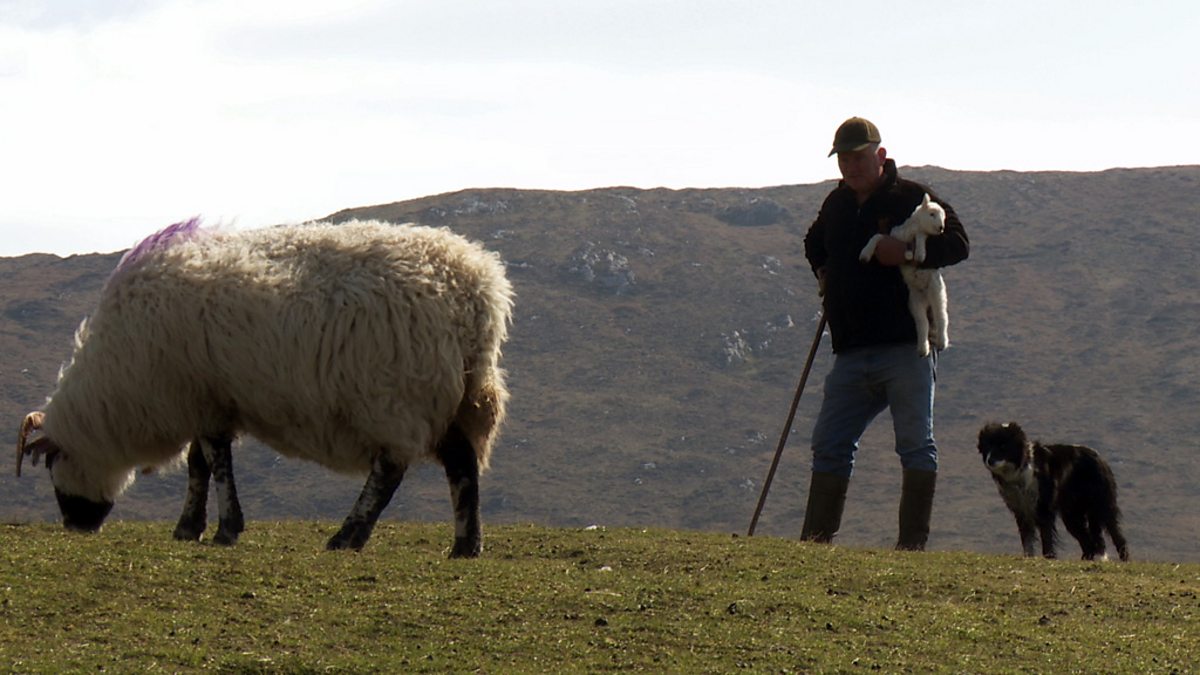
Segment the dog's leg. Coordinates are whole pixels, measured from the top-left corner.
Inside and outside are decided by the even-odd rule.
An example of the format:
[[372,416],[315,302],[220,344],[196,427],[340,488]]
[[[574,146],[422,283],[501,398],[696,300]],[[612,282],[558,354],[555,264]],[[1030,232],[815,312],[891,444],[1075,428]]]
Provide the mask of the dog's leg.
[[1096,543],[1096,536],[1100,533],[1093,528],[1089,526],[1085,512],[1078,504],[1063,504],[1061,515],[1065,528],[1080,544],[1083,560],[1094,560],[1098,555],[1102,554],[1104,545],[1101,541],[1098,549]]
[[1103,536],[1104,526],[1104,522],[1094,514],[1089,514],[1087,525],[1087,530],[1090,540],[1093,553],[1093,559],[1107,560],[1106,543]]
[[1055,520],[1056,519],[1052,518],[1047,521],[1039,524],[1039,530],[1042,543],[1042,556],[1048,559],[1053,559],[1057,558],[1056,550],[1057,534]]
[[1038,485],[1038,496],[1036,514],[1037,522],[1042,544],[1042,553],[1045,558],[1053,559],[1057,557],[1056,552],[1057,537],[1056,524],[1057,520],[1055,486],[1052,478],[1044,474],[1038,474],[1036,478]]
[[1032,520],[1018,516],[1016,520],[1021,540],[1024,555],[1027,557],[1036,557],[1036,543],[1038,538],[1036,525]]

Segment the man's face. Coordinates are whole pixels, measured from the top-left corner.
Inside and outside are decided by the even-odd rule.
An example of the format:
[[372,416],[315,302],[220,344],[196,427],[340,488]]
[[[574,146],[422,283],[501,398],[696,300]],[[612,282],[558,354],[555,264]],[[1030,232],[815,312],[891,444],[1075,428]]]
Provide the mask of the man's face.
[[870,195],[878,185],[883,173],[883,167],[886,157],[886,150],[882,147],[873,148],[869,147],[858,151],[837,153],[838,163],[844,182],[855,192],[863,196]]

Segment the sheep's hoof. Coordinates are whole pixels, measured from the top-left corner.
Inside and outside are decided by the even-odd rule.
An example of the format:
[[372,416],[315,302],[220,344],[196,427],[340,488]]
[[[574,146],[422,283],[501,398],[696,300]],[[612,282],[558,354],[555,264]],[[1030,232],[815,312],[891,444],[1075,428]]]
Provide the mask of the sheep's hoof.
[[180,541],[198,541],[205,528],[201,525],[199,528],[189,525],[185,525],[181,523],[175,529],[173,533],[173,539]]
[[449,555],[450,558],[476,558],[481,554],[482,548],[481,540],[477,539],[462,538],[456,537],[454,546]]
[[362,549],[370,535],[370,530],[363,532],[361,529],[344,527],[338,533],[329,539],[326,546],[326,550],[353,550],[357,551]]

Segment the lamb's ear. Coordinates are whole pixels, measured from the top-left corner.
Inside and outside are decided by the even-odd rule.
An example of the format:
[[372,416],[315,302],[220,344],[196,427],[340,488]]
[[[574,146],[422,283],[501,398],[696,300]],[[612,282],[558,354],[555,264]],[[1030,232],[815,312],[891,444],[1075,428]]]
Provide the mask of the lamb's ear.
[[925,193],[924,196],[922,204],[924,206],[929,206],[931,202],[931,198],[929,193]]

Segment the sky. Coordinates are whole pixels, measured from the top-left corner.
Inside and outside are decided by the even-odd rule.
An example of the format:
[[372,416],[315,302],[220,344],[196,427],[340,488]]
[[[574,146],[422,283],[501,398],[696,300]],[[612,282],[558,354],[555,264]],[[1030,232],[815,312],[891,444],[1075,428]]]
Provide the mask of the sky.
[[336,211],[473,188],[582,189],[605,187],[753,187],[814,183],[837,177],[836,159],[826,158],[835,128],[846,117],[864,115],[879,125],[887,151],[901,165],[934,165],[956,170],[1081,171],[1200,163],[1200,1],[862,0],[396,0],[0,0],[0,257],[42,252],[61,255],[122,250],[166,225],[198,215],[208,222],[238,229],[318,219]]

